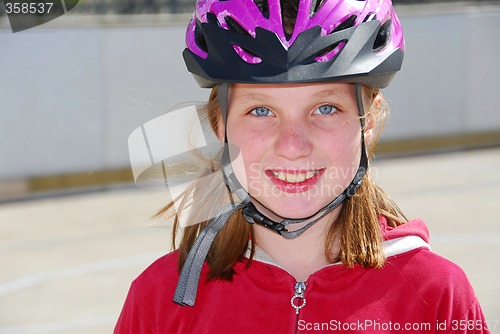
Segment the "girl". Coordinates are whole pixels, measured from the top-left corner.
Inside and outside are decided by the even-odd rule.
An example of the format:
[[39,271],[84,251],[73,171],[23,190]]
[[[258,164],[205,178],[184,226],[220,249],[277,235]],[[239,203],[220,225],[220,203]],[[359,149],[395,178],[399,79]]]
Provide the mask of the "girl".
[[379,90],[387,86],[402,64],[404,45],[401,27],[390,0],[244,0],[198,0],[194,17],[187,28],[185,63],[202,87],[213,87],[206,111],[212,130],[225,145],[219,163],[224,182],[218,185],[228,190],[227,203],[210,219],[198,225],[199,217],[217,206],[217,186],[199,182],[163,209],[160,213],[170,213],[175,207],[174,245],[179,236],[179,215],[189,202],[192,207],[177,250],[159,259],[134,281],[114,333],[294,333],[339,331],[356,332],[489,332],[475,294],[461,268],[429,251],[427,226],[420,220],[408,221],[393,202],[371,179],[368,164],[386,115],[386,104]]

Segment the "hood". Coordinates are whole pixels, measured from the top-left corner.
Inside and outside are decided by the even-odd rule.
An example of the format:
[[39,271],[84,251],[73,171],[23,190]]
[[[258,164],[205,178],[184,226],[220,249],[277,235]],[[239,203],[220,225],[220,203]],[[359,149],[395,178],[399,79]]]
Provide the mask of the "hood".
[[379,219],[380,226],[384,241],[383,246],[384,254],[388,257],[407,252],[419,248],[424,247],[430,249],[429,240],[429,232],[425,223],[425,222],[419,219],[415,219],[396,227],[392,227],[388,226],[386,217],[382,216]]

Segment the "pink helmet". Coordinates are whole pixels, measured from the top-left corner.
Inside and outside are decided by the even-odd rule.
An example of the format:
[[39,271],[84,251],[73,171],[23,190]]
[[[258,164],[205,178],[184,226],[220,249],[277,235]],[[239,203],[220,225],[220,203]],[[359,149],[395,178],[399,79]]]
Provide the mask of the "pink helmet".
[[391,0],[296,0],[298,6],[293,31],[287,31],[283,26],[282,6],[286,0],[197,0],[195,13],[187,28],[186,41],[187,46],[183,54],[186,65],[202,87],[210,87],[222,82],[267,83],[291,83],[333,81],[341,81],[364,84],[376,88],[382,88],[388,85],[395,73],[400,70],[403,61],[404,41],[400,22],[393,9]]

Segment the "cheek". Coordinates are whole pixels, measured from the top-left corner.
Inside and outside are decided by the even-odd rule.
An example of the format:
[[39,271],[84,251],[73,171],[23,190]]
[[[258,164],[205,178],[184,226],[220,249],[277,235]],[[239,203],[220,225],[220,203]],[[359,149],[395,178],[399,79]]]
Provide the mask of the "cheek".
[[344,185],[348,183],[354,178],[360,162],[361,150],[361,126],[353,122],[340,129],[334,134],[332,134],[323,138],[323,143],[321,144],[323,155],[327,159],[328,168],[326,176],[329,181],[336,184]]
[[237,146],[229,145],[229,149],[232,168],[238,181],[244,189],[248,189],[248,181],[246,169],[246,165],[240,150]]
[[228,126],[228,130],[227,134],[232,168],[240,184],[248,191],[251,184],[255,183],[255,180],[258,179],[261,174],[260,167],[260,161],[263,154],[263,146],[261,141],[243,128],[236,126]]
[[263,131],[251,128],[244,122],[228,122],[228,127],[227,134],[228,142],[235,152],[237,151],[239,155],[243,156],[245,163],[257,162],[266,148],[266,143],[269,142],[268,135]]

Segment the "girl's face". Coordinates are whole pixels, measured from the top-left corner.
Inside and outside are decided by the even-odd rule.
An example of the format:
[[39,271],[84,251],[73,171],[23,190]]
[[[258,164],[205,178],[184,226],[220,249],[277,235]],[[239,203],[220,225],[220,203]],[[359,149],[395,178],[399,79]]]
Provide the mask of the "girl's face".
[[354,85],[343,83],[322,83],[320,84],[284,84],[280,85],[254,84],[235,84],[230,87],[227,127],[227,136],[230,147],[233,168],[238,179],[252,197],[259,210],[272,218],[276,218],[276,214],[283,217],[296,218],[310,216],[329,203],[343,191],[353,179],[359,165],[360,153],[361,130]]

